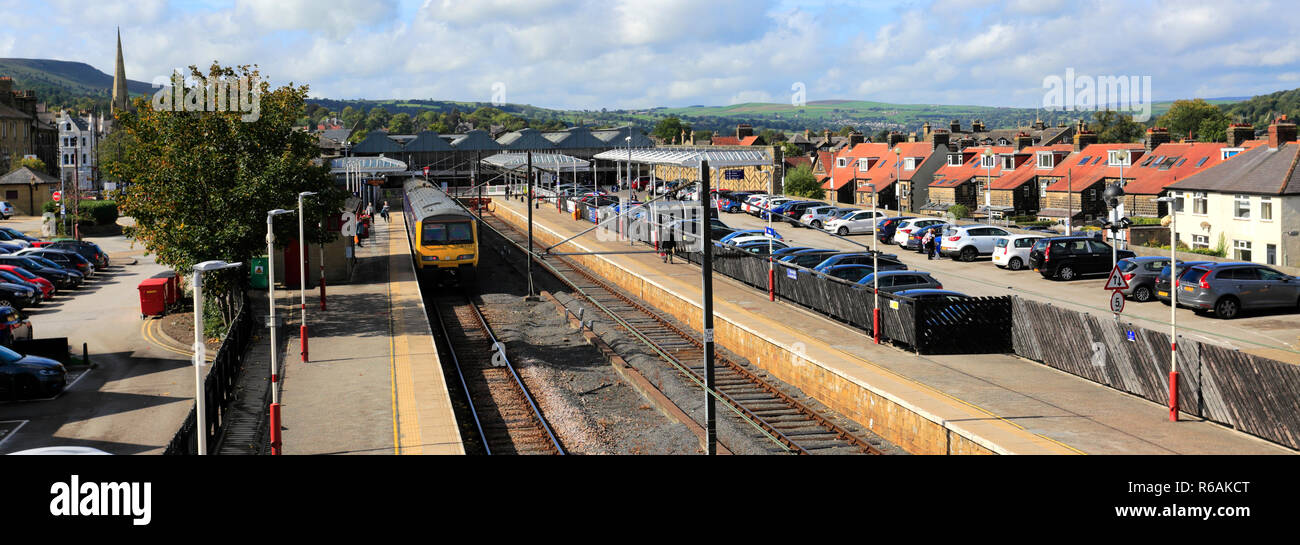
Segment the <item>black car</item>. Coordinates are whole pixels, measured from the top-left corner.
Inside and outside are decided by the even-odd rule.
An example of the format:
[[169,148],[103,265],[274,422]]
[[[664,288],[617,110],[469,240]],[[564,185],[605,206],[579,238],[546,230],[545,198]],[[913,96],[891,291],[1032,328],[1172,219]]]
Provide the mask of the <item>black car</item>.
[[36,258],[11,255],[0,255],[0,264],[14,265],[25,269],[49,281],[59,288],[73,288],[80,285],[83,277],[80,273],[51,267],[41,263]]
[[[1032,268],[1046,278],[1054,278],[1069,281],[1086,274],[1109,273],[1114,265],[1112,258],[1113,248],[1104,242],[1087,237],[1047,237],[1036,241],[1029,254],[1029,260]],[[1137,256],[1131,251],[1118,250],[1115,254],[1118,259],[1133,258]]]
[[811,269],[829,257],[842,252],[838,250],[806,250],[797,252],[782,260],[785,263]]
[[904,220],[913,219],[917,217],[907,216],[902,217],[887,217],[880,220],[877,225],[877,234],[878,240],[887,244],[893,243],[894,236],[897,228]]
[[807,209],[819,206],[824,206],[827,204],[816,201],[808,201],[806,202],[798,202],[791,204],[785,208],[781,215],[780,219],[798,227],[803,227],[799,220],[804,214]]
[[63,240],[49,243],[42,246],[42,248],[46,248],[73,251],[77,253],[91,262],[99,269],[107,268],[110,264],[108,255],[96,243],[85,241]]
[[7,282],[0,282],[0,307],[9,306],[19,309],[25,308],[39,304],[42,298],[41,291],[37,288],[29,287],[31,286]]
[[0,345],[0,400],[8,400],[44,397],[56,395],[66,387],[67,369],[60,363],[50,359],[34,356],[26,356]]
[[20,256],[34,256],[43,258],[66,270],[79,272],[86,277],[94,276],[95,268],[85,257],[72,251],[41,248],[29,248],[13,254]]

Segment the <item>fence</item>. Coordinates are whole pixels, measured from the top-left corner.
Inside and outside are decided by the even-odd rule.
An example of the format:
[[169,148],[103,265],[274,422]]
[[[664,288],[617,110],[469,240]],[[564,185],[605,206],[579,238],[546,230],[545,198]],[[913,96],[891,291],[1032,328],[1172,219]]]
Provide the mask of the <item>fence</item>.
[[[252,307],[245,293],[242,305],[216,353],[209,372],[204,380],[205,422],[208,446],[215,445],[226,424],[226,415],[235,395],[235,386],[244,366],[245,351],[252,337],[254,322]],[[197,454],[196,411],[193,408],[165,450],[164,454],[171,455]]]

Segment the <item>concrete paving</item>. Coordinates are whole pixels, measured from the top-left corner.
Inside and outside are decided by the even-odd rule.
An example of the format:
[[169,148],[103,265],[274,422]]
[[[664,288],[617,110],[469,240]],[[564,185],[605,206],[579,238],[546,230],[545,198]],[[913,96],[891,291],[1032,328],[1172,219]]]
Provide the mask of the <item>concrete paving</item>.
[[[714,283],[717,318],[732,321],[772,342],[804,355],[804,359],[913,409],[928,418],[996,446],[1003,452],[1032,453],[1154,454],[1166,453],[1283,454],[1293,451],[1206,421],[1167,422],[1167,408],[1012,355],[922,356],[874,343],[862,332],[790,304],[768,301],[765,293],[718,275]],[[601,258],[699,306],[698,268],[687,264],[665,265],[654,255],[606,255]],[[535,212],[536,228],[566,238],[589,226],[544,206]],[[578,238],[570,248],[556,251],[588,251],[626,249],[626,243],[599,243],[593,234]],[[503,214],[524,215],[520,202],[499,200]]]

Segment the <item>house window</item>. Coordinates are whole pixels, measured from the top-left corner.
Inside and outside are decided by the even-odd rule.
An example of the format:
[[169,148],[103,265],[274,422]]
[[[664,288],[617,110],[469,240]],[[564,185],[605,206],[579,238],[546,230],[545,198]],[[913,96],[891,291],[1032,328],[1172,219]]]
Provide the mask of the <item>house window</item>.
[[1202,158],[1198,160],[1194,167],[1196,168],[1200,168],[1208,159],[1208,157],[1202,157]]
[[18,190],[6,190],[6,200],[13,201],[18,199]]
[[949,154],[947,162],[948,166],[961,166],[963,162],[962,161],[962,156],[959,154]]
[[1242,261],[1251,261],[1251,241],[1236,240],[1234,243],[1235,259]]
[[869,170],[872,161],[868,158],[859,158],[858,161],[858,170],[862,172]]
[[1209,239],[1208,235],[1192,235],[1192,249],[1209,249]]
[[1249,196],[1243,195],[1236,195],[1234,198],[1234,218],[1239,219],[1250,219],[1250,201]]
[[1274,244],[1266,244],[1266,264],[1273,265],[1277,265],[1277,246]]
[[1037,167],[1043,169],[1049,169],[1054,167],[1054,155],[1051,153],[1037,153]]
[[81,144],[83,147],[87,145],[86,142],[86,137],[82,136],[81,139]]
[[847,166],[847,158],[838,158],[837,161],[837,167],[842,168],[846,166]]
[[1014,157],[1010,155],[1002,155],[1002,170],[1013,170],[1015,167],[1014,161]]
[[1260,217],[1261,221],[1273,221],[1272,212],[1272,206],[1271,197],[1261,197],[1261,212]]
[[904,158],[903,167],[904,170],[915,170],[917,161],[917,158],[913,157],[907,157],[909,158]]
[[981,155],[981,167],[986,168],[991,168],[995,166],[995,162],[996,156],[988,155]]
[[1221,151],[1221,159],[1225,160],[1234,156],[1238,153],[1242,151],[1242,148],[1223,148]]
[[1131,156],[1129,150],[1110,150],[1108,153],[1108,165],[1113,166],[1118,166],[1122,165],[1127,166],[1131,164]]
[[1193,214],[1202,215],[1206,215],[1208,208],[1208,200],[1207,193],[1203,192],[1193,192]]
[[1031,184],[1025,184],[1022,189],[1024,197],[1028,197],[1030,196],[1032,187]]
[[1180,213],[1184,212],[1184,194],[1181,192],[1173,192],[1174,201],[1173,206],[1173,211]]

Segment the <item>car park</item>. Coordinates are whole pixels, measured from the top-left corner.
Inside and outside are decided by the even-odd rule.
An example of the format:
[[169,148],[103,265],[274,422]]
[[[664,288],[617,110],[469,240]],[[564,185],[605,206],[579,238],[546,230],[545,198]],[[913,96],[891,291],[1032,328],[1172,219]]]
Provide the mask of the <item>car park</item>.
[[876,223],[884,216],[884,212],[877,210],[860,210],[826,222],[823,229],[841,236],[846,236],[850,234],[874,233]]
[[843,264],[841,265],[836,265],[817,270],[819,272],[828,276],[841,279],[854,284],[864,277],[869,275],[875,271],[871,266],[859,264]]
[[54,396],[63,391],[67,384],[67,369],[59,362],[43,357],[23,355],[7,347],[0,346],[0,400],[13,400]]
[[31,247],[31,242],[21,237],[17,237],[6,231],[0,230],[0,241],[15,244],[23,248],[27,248]]
[[48,299],[58,294],[58,289],[55,284],[21,267],[17,266],[0,264],[0,272],[5,273],[19,277],[25,282],[38,285],[43,293],[44,298]]
[[775,209],[774,213],[779,214],[778,219],[796,226],[801,226],[800,219],[804,214],[807,209],[823,205],[821,201],[794,201],[782,205]]
[[[740,245],[755,242],[759,242],[766,243],[767,241],[780,242],[778,239],[760,234],[748,234],[721,241],[725,244],[732,245]],[[782,242],[780,247],[786,247],[787,245]]]
[[942,284],[931,276],[929,272],[904,270],[883,270],[877,273],[872,273],[857,282],[868,287],[872,286],[878,281],[879,291],[884,292],[895,292],[914,289],[943,289]]
[[787,247],[784,243],[770,239],[765,240],[749,240],[733,246],[733,248],[742,251],[752,254],[766,256],[769,252]]
[[95,267],[102,270],[110,266],[110,260],[107,253],[102,250],[98,245],[92,242],[85,241],[65,240],[57,240],[43,246],[47,248],[73,251],[85,258],[95,265]]
[[1049,237],[1036,240],[1030,252],[1030,266],[1044,277],[1068,281],[1076,279],[1081,275],[1107,273],[1113,269],[1112,255],[1116,255],[1119,259],[1135,257],[1133,251],[1123,250],[1113,250],[1111,246],[1095,239],[1083,237]]
[[0,255],[0,265],[7,265],[20,267],[38,276],[47,280],[61,288],[75,288],[82,283],[83,276],[79,273],[58,268],[50,267],[39,262],[37,258],[8,255]]
[[[1171,300],[1169,287],[1170,269],[1167,264],[1158,274],[1155,284],[1155,293],[1156,299],[1169,306]],[[1200,260],[1196,261],[1180,261],[1177,265],[1178,275],[1187,268],[1193,266],[1216,263],[1215,262],[1206,260]]]
[[34,329],[30,321],[20,312],[15,307],[0,305],[0,327],[4,332],[3,336],[10,343],[14,340],[30,340],[34,338]]
[[930,232],[934,233],[936,247],[938,243],[938,238],[949,225],[945,223],[941,223],[915,229],[909,234],[906,242],[901,245],[906,249],[914,250],[920,253],[924,254],[925,250],[923,242],[925,234]]
[[77,271],[87,278],[93,277],[95,273],[95,266],[79,254],[70,251],[41,248],[28,248],[14,254],[20,256],[39,258],[44,265],[55,266],[71,271]]
[[782,256],[781,261],[788,264],[806,268],[813,268],[829,257],[841,252],[837,250],[819,249],[817,250],[809,250],[799,251],[789,255]]
[[[914,218],[910,219],[904,219],[900,222],[896,222],[895,232],[892,238],[893,243],[901,246],[905,246],[908,238],[911,233],[920,228],[936,225],[945,224],[944,220],[931,218]],[[885,234],[882,229],[882,237]]]
[[39,283],[36,281],[29,281],[10,271],[0,270],[0,282],[14,284],[34,290],[41,300],[47,300],[53,296],[53,286],[46,281]]
[[757,194],[752,194],[747,197],[740,206],[740,211],[749,214],[754,214],[757,206],[759,202],[768,197],[768,195],[761,193],[755,193]]
[[775,252],[772,254],[774,258],[784,257],[795,253],[800,251],[814,249],[814,248],[807,247],[791,246]]
[[955,257],[968,262],[974,261],[978,256],[992,255],[998,237],[1006,237],[1011,234],[1004,229],[986,225],[962,225],[948,227],[943,232],[939,246],[940,255]]
[[[758,211],[757,216],[762,219],[768,219],[770,213],[785,203],[794,202],[794,199],[783,197],[775,197],[764,200]],[[779,218],[773,217],[774,220]]]
[[[748,235],[762,235],[766,232],[765,229],[743,229],[738,231],[719,240],[723,242],[727,242],[735,238]],[[783,240],[783,237],[773,229],[772,236],[778,240]]]
[[876,235],[879,241],[886,244],[894,243],[894,237],[897,227],[904,221],[918,218],[907,216],[895,216],[893,217],[885,217],[879,220],[875,229]]
[[998,237],[995,242],[995,249],[992,256],[993,263],[1000,268],[1016,271],[1026,268],[1029,261],[1029,254],[1035,242],[1045,237],[1038,235],[1012,234],[1006,237]]
[[1129,288],[1122,290],[1117,290],[1125,296],[1139,302],[1147,302],[1155,299],[1156,283],[1161,271],[1167,267],[1170,261],[1169,257],[1159,256],[1144,256],[1122,259],[1118,261],[1117,265]]
[[719,210],[729,213],[737,213],[741,211],[741,207],[745,200],[754,194],[745,192],[719,192],[718,205]]
[[31,236],[11,227],[0,226],[0,231],[7,233],[13,237],[28,241],[29,242],[40,242],[40,239]]
[[11,307],[20,309],[38,305],[44,297],[39,290],[24,285],[5,282],[0,282],[0,307]]
[[825,221],[840,214],[846,209],[833,206],[814,206],[805,210],[803,215],[800,219],[800,223],[814,229],[821,229]]
[[1186,268],[1178,278],[1178,304],[1200,312],[1211,311],[1219,319],[1234,319],[1244,310],[1275,308],[1287,308],[1300,313],[1300,278],[1287,275],[1265,266],[1247,262],[1229,262],[1198,265]]

